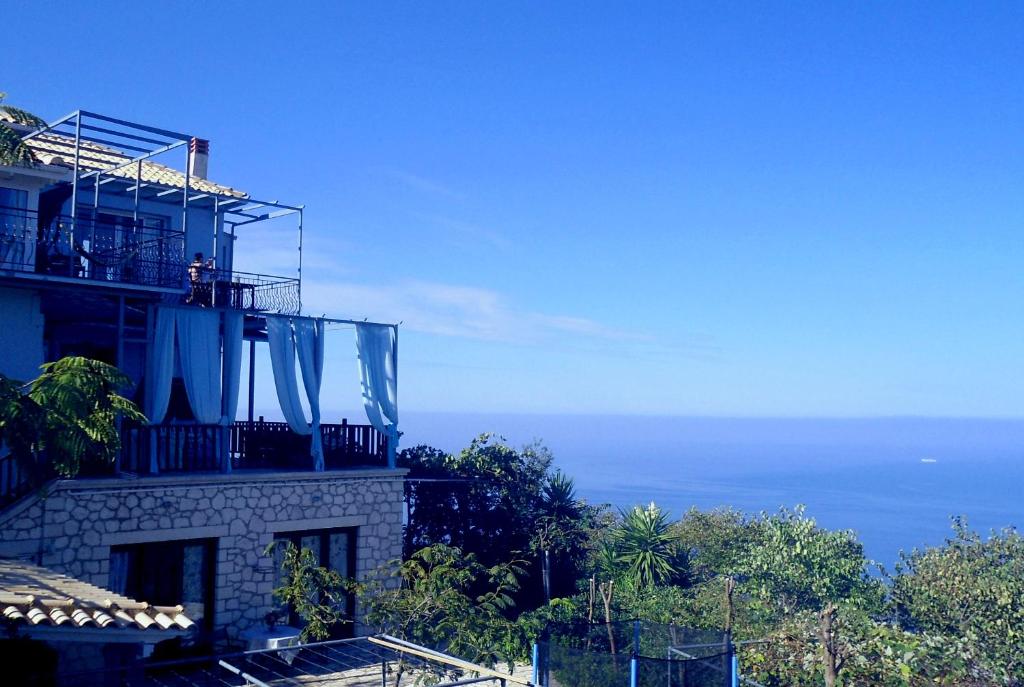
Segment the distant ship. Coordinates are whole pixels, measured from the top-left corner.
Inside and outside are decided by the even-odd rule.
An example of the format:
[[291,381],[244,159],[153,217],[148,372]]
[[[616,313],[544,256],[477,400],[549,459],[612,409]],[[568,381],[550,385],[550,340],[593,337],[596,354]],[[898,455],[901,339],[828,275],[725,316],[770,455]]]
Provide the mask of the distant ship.
[[921,458],[920,461],[922,463],[926,463],[930,464],[939,462],[934,458]]

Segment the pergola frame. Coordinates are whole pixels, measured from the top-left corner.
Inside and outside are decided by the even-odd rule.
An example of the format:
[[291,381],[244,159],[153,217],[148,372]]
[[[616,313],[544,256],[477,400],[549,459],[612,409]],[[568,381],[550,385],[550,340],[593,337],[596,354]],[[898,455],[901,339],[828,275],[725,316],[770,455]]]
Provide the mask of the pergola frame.
[[[195,137],[189,134],[150,126],[83,110],[77,110],[21,137],[26,142],[48,133],[64,137],[73,147],[71,210],[72,237],[81,194],[92,189],[94,212],[99,206],[100,186],[119,185],[123,195],[131,194],[133,201],[133,219],[138,221],[140,202],[158,202],[181,207],[181,233],[187,232],[190,208],[212,209],[214,214],[214,255],[219,249],[218,243],[226,226],[232,238],[237,227],[291,215],[297,215],[297,235],[298,261],[296,273],[299,300],[301,304],[301,289],[304,205],[292,205],[273,200],[257,200],[245,194],[241,196],[224,192],[198,190],[190,176],[190,157],[189,144]],[[184,150],[183,187],[142,180],[142,163],[180,148]],[[114,175],[110,173],[134,165],[135,177]],[[91,147],[83,147],[83,142],[104,146],[107,150],[96,150]],[[123,157],[123,162],[114,163],[99,156]]]

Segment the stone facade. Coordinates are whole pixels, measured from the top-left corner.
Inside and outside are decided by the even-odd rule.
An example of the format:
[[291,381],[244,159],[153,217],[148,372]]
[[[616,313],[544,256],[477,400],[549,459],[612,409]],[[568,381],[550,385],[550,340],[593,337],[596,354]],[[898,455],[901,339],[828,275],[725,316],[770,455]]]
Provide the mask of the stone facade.
[[356,528],[356,576],[362,578],[381,564],[402,556],[403,470],[353,470],[316,473],[273,473],[150,477],[139,479],[88,479],[58,481],[45,497],[31,497],[0,514],[0,556],[41,556],[41,565],[102,587],[109,586],[110,546],[205,538],[217,538],[214,628],[226,628],[231,638],[248,627],[259,625],[272,606],[273,562],[263,551],[278,533],[337,528]]

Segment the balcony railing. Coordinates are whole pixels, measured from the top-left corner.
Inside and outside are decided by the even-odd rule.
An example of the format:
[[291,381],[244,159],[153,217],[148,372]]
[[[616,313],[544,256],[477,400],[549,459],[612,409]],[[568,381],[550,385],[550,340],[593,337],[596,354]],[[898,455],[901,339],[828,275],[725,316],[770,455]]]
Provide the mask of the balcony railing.
[[[284,422],[266,422],[262,420],[254,422],[237,422],[228,426],[188,424],[176,425],[136,426],[122,431],[122,455],[119,470],[141,475],[173,473],[224,472],[223,460],[231,460],[231,470],[312,470],[312,459],[310,455],[310,436],[297,435]],[[335,470],[362,467],[384,467],[387,463],[387,438],[369,425],[353,425],[344,420],[339,424],[323,424],[321,430],[326,470]]]
[[300,310],[299,279],[197,267],[189,267],[189,292],[179,300],[183,303],[208,307],[226,307],[249,311],[297,314]]
[[183,287],[187,268],[184,261],[184,233],[132,222],[126,218],[124,223],[118,224],[83,218],[58,217],[40,220],[38,212],[0,207],[0,270],[68,277],[85,280],[165,287]]
[[161,287],[182,290],[182,294],[167,294],[167,302],[213,307],[226,307],[248,311],[297,314],[301,309],[299,279],[191,266],[185,260],[185,233],[147,225],[143,220],[136,222],[125,216],[113,222],[83,218],[59,217],[41,220],[36,211],[0,207],[0,271],[66,277],[90,281]]

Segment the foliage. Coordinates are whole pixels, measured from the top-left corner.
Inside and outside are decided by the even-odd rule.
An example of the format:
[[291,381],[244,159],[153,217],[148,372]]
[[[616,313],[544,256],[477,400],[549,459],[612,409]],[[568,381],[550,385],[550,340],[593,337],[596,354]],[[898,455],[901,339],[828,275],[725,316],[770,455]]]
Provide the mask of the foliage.
[[1012,528],[994,534],[986,540],[969,530],[965,521],[957,517],[953,522],[954,535],[944,546],[903,554],[893,585],[893,600],[901,619],[908,629],[968,640],[977,649],[978,671],[991,673],[1005,682],[1024,675],[1024,538]]
[[[492,667],[502,660],[511,666],[517,660],[525,660],[523,627],[505,618],[514,605],[513,596],[523,572],[522,561],[516,560],[489,567],[482,565],[473,554],[465,554],[457,548],[439,544],[417,550],[406,561],[395,561],[377,572],[376,576],[355,587],[365,614],[365,622],[379,631],[403,639],[435,648]],[[486,588],[481,594],[474,593],[482,584]]]
[[282,547],[282,562],[283,584],[272,591],[275,598],[295,611],[305,622],[300,637],[302,641],[325,640],[329,638],[333,627],[348,620],[345,611],[348,587],[345,580],[336,571],[320,566],[317,557],[310,549],[297,547],[290,541],[275,541],[266,548],[266,555],[272,555],[276,547]]
[[865,608],[880,606],[883,589],[869,578],[862,546],[851,531],[829,531],[819,527],[812,518],[805,517],[802,506],[793,511],[783,510],[772,516],[764,515],[754,523],[758,535],[740,562],[740,571],[749,578],[749,585],[763,604],[779,611],[783,620],[804,628],[813,612],[821,668],[828,687],[836,684],[843,669],[860,657],[844,630],[850,618],[862,616]]
[[[9,165],[34,165],[36,160],[31,150],[22,142],[21,135],[4,119],[0,119],[0,164]],[[3,103],[6,97],[6,93],[0,92],[0,112],[6,114],[8,119],[17,124],[34,128],[40,128],[45,126],[45,122],[38,117],[24,110]]]
[[729,508],[706,511],[690,508],[680,520],[671,526],[678,546],[686,555],[692,579],[695,583],[711,580],[719,576],[732,576],[736,574],[743,556],[756,539],[758,531],[749,518],[741,512]]
[[637,506],[621,514],[621,521],[613,533],[612,540],[617,559],[623,567],[624,579],[635,587],[649,587],[657,584],[678,581],[685,571],[685,563],[676,544],[676,539],[670,529],[667,514],[652,502],[646,507]]
[[[588,523],[593,519],[593,509],[577,499],[572,481],[551,470],[552,456],[544,447],[535,444],[516,451],[490,434],[482,434],[455,456],[424,446],[403,450],[399,457],[399,464],[410,469],[407,491],[409,513],[405,544],[406,554],[434,544],[445,544],[473,554],[482,565],[493,566],[507,560],[509,556],[524,556],[524,565],[539,573],[541,555],[544,550],[552,551],[552,587],[556,595],[570,593],[586,559]],[[544,601],[538,573],[538,583],[521,589],[516,594],[518,605],[533,608]]]
[[26,385],[0,375],[0,439],[23,465],[43,472],[44,466],[40,458],[44,452],[49,467],[65,478],[77,475],[83,464],[113,464],[121,448],[118,418],[145,422],[144,417],[135,404],[121,394],[131,385],[129,378],[111,365],[82,357],[68,357],[42,366],[42,375]]

